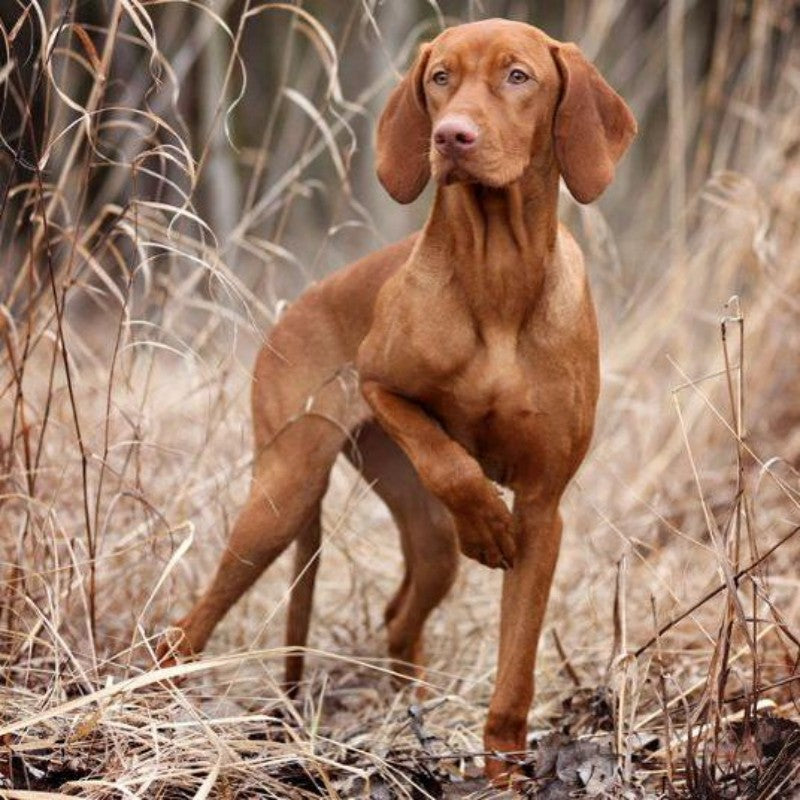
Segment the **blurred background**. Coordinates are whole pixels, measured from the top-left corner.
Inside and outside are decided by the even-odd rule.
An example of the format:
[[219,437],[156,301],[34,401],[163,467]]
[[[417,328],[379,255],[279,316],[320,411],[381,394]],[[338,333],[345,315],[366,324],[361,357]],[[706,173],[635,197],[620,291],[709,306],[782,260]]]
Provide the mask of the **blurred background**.
[[[566,501],[566,534],[540,662],[534,728],[565,727],[564,698],[601,688],[634,785],[632,732],[663,726],[655,772],[679,793],[718,778],[715,755],[698,767],[685,737],[664,748],[676,730],[697,724],[718,754],[721,731],[737,712],[795,716],[800,584],[797,579],[800,447],[800,4],[792,0],[351,1],[290,3],[0,0],[0,616],[1,722],[24,720],[50,708],[48,737],[67,743],[76,717],[59,705],[74,696],[93,698],[106,681],[146,676],[156,638],[204,587],[247,488],[250,460],[248,392],[252,358],[280,310],[314,280],[423,224],[432,191],[400,208],[380,188],[373,171],[373,131],[382,103],[422,43],[449,24],[495,16],[528,21],[561,40],[575,41],[632,108],[641,129],[607,193],[593,206],[581,207],[562,191],[562,215],[584,247],[602,326],[603,390],[594,446]],[[381,771],[388,741],[402,742],[392,691],[378,685],[373,666],[384,655],[380,612],[400,575],[400,559],[389,517],[351,470],[338,467],[324,513],[326,525],[309,682],[320,702],[300,708],[294,742],[275,744],[279,762],[310,764],[303,725],[323,708],[331,742],[367,720],[373,735],[359,744]],[[105,741],[127,742],[118,715],[141,714],[168,726],[182,703],[213,719],[203,697],[224,694],[246,726],[264,723],[248,716],[276,686],[287,568],[281,563],[229,616],[212,642],[212,653],[261,653],[202,672],[201,688],[171,696],[145,680],[148,693],[114,704],[92,730]],[[480,752],[480,728],[492,677],[499,577],[465,561],[458,587],[432,621],[429,648],[436,705],[428,724],[455,748]],[[88,777],[103,771],[142,789],[163,754],[147,742],[139,761],[110,764],[87,735],[74,744],[87,793],[103,791]],[[217,746],[192,739],[193,757],[213,765]],[[34,785],[33,772],[17,763],[6,780]],[[241,787],[250,773],[232,766],[226,779]],[[185,760],[187,742],[177,737],[168,754]],[[202,771],[180,779],[194,790],[204,784]],[[762,769],[744,759],[737,741],[737,770]],[[666,626],[656,659],[651,638]],[[289,780],[270,762],[270,780]]]

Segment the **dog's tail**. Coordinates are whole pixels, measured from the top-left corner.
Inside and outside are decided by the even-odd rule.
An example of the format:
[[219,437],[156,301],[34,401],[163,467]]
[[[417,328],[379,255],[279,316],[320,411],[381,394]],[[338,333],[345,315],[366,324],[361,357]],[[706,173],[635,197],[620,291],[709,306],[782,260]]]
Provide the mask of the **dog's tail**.
[[285,662],[285,680],[288,694],[293,697],[297,692],[304,668],[304,653],[302,648],[306,646],[310,622],[315,581],[319,563],[321,539],[321,527],[319,514],[296,538],[294,572],[289,599],[286,632],[286,646],[297,649],[287,654]]

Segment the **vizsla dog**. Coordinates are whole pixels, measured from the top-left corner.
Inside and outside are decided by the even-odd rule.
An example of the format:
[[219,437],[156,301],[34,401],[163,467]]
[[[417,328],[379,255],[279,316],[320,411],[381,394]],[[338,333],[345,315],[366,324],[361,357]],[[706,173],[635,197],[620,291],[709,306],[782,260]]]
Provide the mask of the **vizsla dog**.
[[[597,327],[581,252],[556,215],[560,176],[578,202],[591,203],[608,185],[637,128],[628,107],[573,44],[562,44],[527,24],[492,19],[453,27],[422,47],[411,70],[393,92],[377,126],[377,173],[388,192],[401,204],[415,200],[432,176],[437,185],[432,211],[422,232],[364,258],[309,289],[281,318],[258,357],[252,395],[255,444],[253,487],[210,588],[179,625],[180,640],[160,652],[164,659],[200,652],[221,617],[290,543],[296,541],[296,580],[290,601],[287,644],[302,647],[306,642],[320,537],[320,505],[336,455],[344,449],[387,504],[399,528],[406,566],[401,586],[386,610],[389,650],[400,671],[421,663],[421,633],[426,618],[451,587],[457,567],[458,550],[488,566],[504,568],[497,677],[484,734],[487,751],[524,752],[537,646],[561,538],[560,497],[588,450],[599,386]],[[287,659],[286,682],[295,686],[302,674],[302,654]],[[508,770],[508,759],[488,759],[487,774],[495,779]],[[492,481],[514,490],[513,512],[508,510]]]

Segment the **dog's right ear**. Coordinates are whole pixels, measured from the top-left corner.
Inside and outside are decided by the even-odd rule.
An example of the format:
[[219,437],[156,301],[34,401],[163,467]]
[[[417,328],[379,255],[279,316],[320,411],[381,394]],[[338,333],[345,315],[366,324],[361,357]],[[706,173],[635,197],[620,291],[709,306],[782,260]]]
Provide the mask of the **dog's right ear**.
[[431,122],[425,104],[423,80],[431,45],[426,44],[421,47],[415,62],[398,86],[392,92],[378,122],[376,142],[376,170],[380,182],[392,197],[400,203],[410,203],[422,192],[430,177],[429,149],[431,134]]

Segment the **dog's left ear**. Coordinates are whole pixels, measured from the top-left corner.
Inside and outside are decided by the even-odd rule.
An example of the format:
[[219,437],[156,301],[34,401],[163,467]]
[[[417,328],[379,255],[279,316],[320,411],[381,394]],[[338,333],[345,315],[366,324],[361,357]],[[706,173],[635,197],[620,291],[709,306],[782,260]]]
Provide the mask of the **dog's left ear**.
[[430,45],[426,44],[421,47],[415,62],[398,86],[392,92],[378,122],[376,146],[376,169],[379,180],[393,198],[401,203],[410,203],[422,192],[430,177],[429,151],[431,134],[431,121],[426,108],[423,84],[424,73],[429,57]]
[[555,152],[562,175],[572,195],[581,203],[590,203],[601,194],[614,177],[615,164],[623,155],[637,131],[636,121],[626,103],[606,82],[597,70],[574,44],[560,44],[553,47],[553,55],[562,79],[562,95],[555,114],[554,127]]

